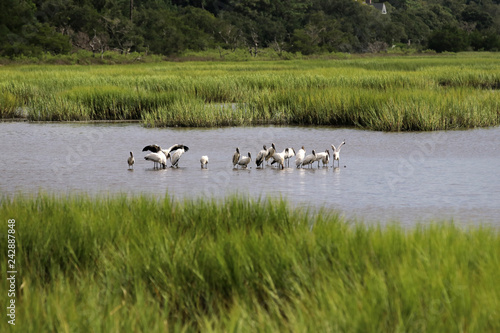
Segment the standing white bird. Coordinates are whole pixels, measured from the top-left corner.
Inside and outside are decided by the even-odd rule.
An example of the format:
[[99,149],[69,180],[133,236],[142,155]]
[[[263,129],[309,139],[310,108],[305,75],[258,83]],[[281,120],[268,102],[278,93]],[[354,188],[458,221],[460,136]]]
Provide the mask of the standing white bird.
[[341,148],[345,143],[345,138],[344,141],[336,148],[333,144],[331,145],[333,152],[333,167],[335,167],[335,162],[337,159],[338,163],[338,167],[340,167],[340,152]]
[[272,157],[273,158],[273,162],[272,160],[271,164],[278,163],[281,168],[284,169],[284,165],[285,157],[288,153],[289,148],[285,148],[285,149],[283,152],[279,153],[274,153]]
[[308,165],[312,165],[312,164],[315,160],[316,154],[315,150],[312,150],[312,154],[307,155],[303,160],[302,165],[303,166]]
[[202,156],[200,160],[202,170],[204,168],[205,168],[209,167],[208,166],[209,161],[208,156],[204,155],[205,156]]
[[292,148],[288,148],[288,151],[286,153],[284,159],[285,157],[285,162],[287,162],[289,168],[290,158],[295,156],[295,154],[296,156],[295,151],[293,147]]
[[158,153],[153,152],[148,154],[143,158],[146,160],[153,161],[154,163],[154,168],[158,167],[157,166],[157,164],[161,164],[163,167],[164,168],[166,167],[166,163],[167,161],[166,156],[163,151],[160,150]]
[[275,145],[273,142],[271,147],[267,149],[267,154],[266,152],[265,160],[267,164],[269,163],[269,159],[273,156],[276,151]]
[[241,167],[247,168],[247,166],[251,161],[251,154],[252,153],[248,152],[248,156],[242,156],[238,162],[238,165],[243,166]]
[[297,153],[295,159],[295,163],[297,168],[301,167],[304,159],[305,157],[305,149],[303,145],[300,150]]
[[233,165],[233,169],[238,164],[240,157],[240,152],[238,147],[237,146],[236,151],[233,155],[232,159]]
[[315,162],[317,161],[318,163],[318,169],[319,167],[320,161],[322,161],[324,167],[324,165],[329,163],[330,153],[328,149],[324,152],[316,153]]
[[130,152],[130,158],[129,156],[127,161],[129,166],[129,170],[132,167],[133,170],[133,166],[135,162],[135,160],[132,152]]
[[264,159],[267,153],[267,149],[266,145],[263,145],[263,149],[257,154],[256,161],[257,168],[262,165],[263,168],[264,164],[263,166]]

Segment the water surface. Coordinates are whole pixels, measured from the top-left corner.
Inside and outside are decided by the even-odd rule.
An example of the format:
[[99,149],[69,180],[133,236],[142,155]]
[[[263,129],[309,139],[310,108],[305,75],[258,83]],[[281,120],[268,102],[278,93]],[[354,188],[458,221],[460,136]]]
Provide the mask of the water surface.
[[[118,193],[163,195],[167,192],[177,197],[223,197],[231,193],[247,194],[253,197],[284,196],[295,206],[306,208],[310,206],[333,208],[350,217],[356,217],[367,222],[388,222],[396,219],[401,224],[452,219],[460,223],[485,223],[500,226],[500,127],[462,131],[403,133],[386,133],[347,129],[300,127],[247,127],[212,129],[149,129],[136,124],[28,123],[0,123],[0,193],[8,196],[18,193],[36,193],[40,191],[59,193]],[[253,160],[248,170],[232,169],[231,159],[236,146],[242,153],[251,152],[254,159],[263,144],[270,145],[273,141],[279,150],[289,147],[299,148],[305,146],[307,153],[328,149],[332,143],[338,145],[345,138],[346,143],[341,152],[340,168],[324,167],[305,169],[288,168],[282,171],[271,167],[257,170]],[[191,148],[182,158],[177,169],[154,170],[151,162],[144,160],[143,146],[154,143],[167,147],[178,142]],[[128,170],[127,159],[130,151],[134,152],[136,162],[133,170]],[[209,155],[208,169],[201,170],[199,160],[202,155]]]

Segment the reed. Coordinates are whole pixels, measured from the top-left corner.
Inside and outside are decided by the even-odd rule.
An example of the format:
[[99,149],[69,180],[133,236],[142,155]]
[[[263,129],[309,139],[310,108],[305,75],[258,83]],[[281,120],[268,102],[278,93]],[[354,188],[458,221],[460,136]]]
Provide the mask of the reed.
[[[285,200],[250,199],[243,197],[228,197],[224,199],[188,199],[180,201],[170,197],[131,196],[91,197],[83,194],[63,196],[40,194],[30,197],[23,196],[5,197],[0,201],[0,219],[16,219],[16,261],[21,281],[17,285],[17,323],[26,331],[353,331],[449,331],[492,332],[500,330],[500,288],[498,282],[500,271],[500,235],[496,229],[484,226],[462,228],[450,223],[431,223],[407,229],[394,225],[379,227],[344,220],[334,213],[324,210],[307,212],[291,208]],[[0,252],[1,262],[7,262],[6,250]],[[7,330],[7,320],[2,320],[0,326],[1,331]]]
[[198,62],[100,66],[0,66],[0,110],[2,118],[12,116],[14,111],[22,109],[29,120],[107,120],[142,119],[146,126],[230,126],[264,124],[284,124],[350,126],[374,130],[393,131],[422,130],[441,130],[496,125],[500,123],[500,68],[498,55],[485,53],[419,57],[353,58],[341,60],[308,60],[253,62]]

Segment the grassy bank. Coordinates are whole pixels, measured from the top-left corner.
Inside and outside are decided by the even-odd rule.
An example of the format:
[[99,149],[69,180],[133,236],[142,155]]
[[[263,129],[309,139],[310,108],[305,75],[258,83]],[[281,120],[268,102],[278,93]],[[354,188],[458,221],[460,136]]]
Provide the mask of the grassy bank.
[[180,126],[199,127],[267,124],[353,126],[366,129],[389,131],[454,129],[496,125],[500,123],[500,54],[479,53],[417,57],[404,57],[362,58],[338,60],[307,60],[252,62],[196,62],[103,66],[0,66],[0,117],[26,117],[30,120],[109,120],[140,119],[148,126]]
[[[95,198],[84,196],[57,197],[41,194],[32,198],[18,196],[0,201],[1,220],[16,219],[17,309],[17,325],[27,332],[64,331],[72,332],[81,331],[111,332],[183,330],[216,331],[316,331],[371,332],[375,331],[492,332],[500,330],[500,256],[500,235],[497,230],[481,226],[465,230],[449,224],[432,224],[405,231],[399,227],[370,227],[344,221],[334,214],[325,212],[311,216],[292,208],[282,201],[257,201],[232,196],[221,201],[205,200],[174,201],[168,197],[162,199],[118,196]],[[0,253],[2,263],[7,261],[5,247]],[[0,324],[1,331],[6,331],[7,321],[5,317]],[[3,239],[8,228],[4,222]]]

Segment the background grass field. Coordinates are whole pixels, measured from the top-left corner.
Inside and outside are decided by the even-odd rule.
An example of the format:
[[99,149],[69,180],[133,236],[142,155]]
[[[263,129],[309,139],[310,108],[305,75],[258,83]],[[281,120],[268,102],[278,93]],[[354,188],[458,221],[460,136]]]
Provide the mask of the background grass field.
[[[92,197],[85,195],[40,195],[13,197],[0,200],[0,220],[16,219],[16,263],[18,271],[17,296],[17,326],[26,332],[57,332],[216,331],[253,332],[257,331],[428,332],[500,332],[500,235],[496,229],[478,226],[465,229],[449,223],[431,223],[408,229],[395,225],[379,227],[344,220],[333,212],[323,211],[308,212],[292,209],[284,200],[255,200],[243,197],[230,197],[220,200],[198,199],[178,201],[167,195],[163,197],[137,196]],[[6,316],[0,323],[0,330],[5,332],[8,325]],[[5,246],[0,253],[1,262],[7,263]],[[6,293],[2,292],[2,304],[6,304]]]
[[0,114],[1,118],[24,117],[30,120],[64,121],[69,120],[118,120],[131,119],[140,120],[147,126],[178,126],[201,127],[268,124],[352,126],[366,129],[387,131],[436,130],[491,126],[500,124],[500,55],[493,53],[466,53],[434,56],[404,56],[344,59],[340,60],[301,60],[285,61],[160,63],[127,65],[76,66],[45,65],[0,66]]

